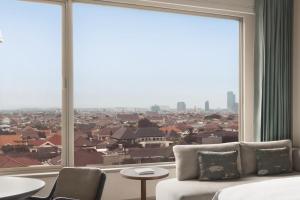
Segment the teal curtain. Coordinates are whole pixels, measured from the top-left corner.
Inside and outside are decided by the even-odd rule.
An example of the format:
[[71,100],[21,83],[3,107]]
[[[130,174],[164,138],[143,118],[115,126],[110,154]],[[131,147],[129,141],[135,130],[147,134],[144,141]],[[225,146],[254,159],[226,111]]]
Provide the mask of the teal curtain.
[[255,119],[254,123],[258,141],[268,141],[284,139],[291,139],[291,125],[292,113],[291,109],[292,97],[292,78],[291,74],[292,66],[292,33],[293,11],[293,0],[256,0],[256,26],[255,69]]

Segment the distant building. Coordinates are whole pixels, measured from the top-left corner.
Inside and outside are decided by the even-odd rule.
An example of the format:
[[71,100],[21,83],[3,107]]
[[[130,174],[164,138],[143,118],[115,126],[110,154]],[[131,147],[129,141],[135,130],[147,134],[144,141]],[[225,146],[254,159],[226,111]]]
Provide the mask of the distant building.
[[143,146],[144,147],[167,147],[173,142],[167,141],[166,142],[166,137],[164,133],[157,127],[147,127],[143,128],[138,128],[135,133],[136,138],[136,142]]
[[157,127],[140,127],[136,128],[128,127],[122,127],[114,133],[111,137],[113,139],[117,141],[117,143],[125,145],[125,146],[129,144],[133,145],[134,144],[138,144],[145,148],[146,147],[167,147],[173,142],[171,141],[166,141],[166,134],[163,132]]
[[156,105],[152,105],[154,106],[150,106],[152,107],[150,108],[152,112],[154,112],[158,113],[160,110],[160,106]]
[[237,113],[238,113],[239,109],[239,103],[236,102],[234,108],[234,112]]
[[138,121],[139,119],[139,115],[136,113],[123,113],[121,114],[117,114],[117,120],[122,121],[120,122],[125,122],[134,123]]
[[218,136],[216,136],[212,134],[213,135],[211,135],[208,137],[206,137],[202,138],[202,144],[217,144],[222,143],[222,137]]
[[177,112],[186,112],[186,106],[185,102],[178,102],[177,105]]
[[237,107],[236,104],[236,98],[235,94],[231,91],[230,91],[228,92],[227,93],[227,107],[228,111],[232,112],[236,112],[237,109],[235,108]]
[[116,140],[121,143],[134,144],[136,136],[135,137],[135,133],[136,129],[132,127],[122,127],[115,132],[113,134],[111,137],[111,138]]
[[141,163],[145,162],[146,163],[164,161],[174,161],[174,157],[172,149],[172,147],[161,147],[159,148],[155,147],[151,147],[149,148],[134,148],[128,149],[128,154],[135,162],[133,163]]
[[4,124],[9,125],[11,121],[10,120],[10,119],[6,117],[2,119],[1,124]]
[[206,101],[205,104],[205,110],[207,113],[210,109],[209,105],[209,101]]

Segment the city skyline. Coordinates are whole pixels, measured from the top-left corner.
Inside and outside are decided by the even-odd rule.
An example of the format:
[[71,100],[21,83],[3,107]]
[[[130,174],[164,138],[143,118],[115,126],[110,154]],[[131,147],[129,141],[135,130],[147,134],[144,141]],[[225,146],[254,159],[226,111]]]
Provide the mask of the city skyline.
[[[210,101],[206,100],[203,107],[201,106],[197,107],[196,105],[188,105],[183,101],[179,101],[175,103],[175,106],[164,105],[158,104],[153,104],[147,107],[126,107],[122,106],[108,107],[74,107],[74,109],[115,109],[119,108],[138,109],[143,109],[153,111],[153,109],[158,110],[156,109],[163,110],[177,110],[178,112],[178,103],[184,103],[185,109],[186,110],[194,110],[195,108],[205,110],[203,111],[216,110],[222,110],[226,109],[232,111],[236,111],[235,107],[234,108],[230,107],[232,103],[233,102],[228,102],[228,93],[233,94],[234,96],[234,104],[233,106],[238,106],[239,101],[236,101],[235,97],[235,93],[231,92],[233,91],[228,91],[227,94],[227,107],[223,107],[213,108],[210,105]],[[56,107],[45,107],[41,108],[35,107],[29,107],[25,108],[15,108],[1,109],[0,107],[0,111],[15,110],[59,110],[62,108]]]
[[[194,110],[195,108],[205,110],[203,111],[216,110],[222,110],[226,109],[230,111],[236,111],[236,106],[238,106],[239,101],[236,101],[236,95],[232,91],[228,91],[227,94],[227,106],[222,108],[220,107],[216,108],[212,108],[210,105],[210,101],[205,99],[204,106],[200,106],[198,107],[195,105],[187,105],[185,101],[181,101],[175,102],[175,106],[157,104],[153,104],[147,107],[127,107],[123,106],[105,107],[74,107],[74,109],[115,109],[119,108],[138,109],[143,109],[157,112],[160,110],[174,110],[178,111],[178,103],[181,104],[183,103],[185,108],[182,110]],[[31,110],[29,109],[36,110],[59,110],[62,108],[56,107],[42,107],[44,108],[32,107],[23,108],[19,107],[21,108],[3,109],[0,108],[0,111],[13,110]],[[233,99],[229,98],[228,100],[228,94],[233,95]]]

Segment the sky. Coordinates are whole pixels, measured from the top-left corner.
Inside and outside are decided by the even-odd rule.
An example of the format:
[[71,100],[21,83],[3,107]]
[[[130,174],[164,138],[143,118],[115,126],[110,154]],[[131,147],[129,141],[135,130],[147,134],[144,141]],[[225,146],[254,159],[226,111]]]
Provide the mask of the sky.
[[[233,20],[171,13],[77,3],[73,6],[74,28],[74,103],[77,108],[131,107],[148,108],[153,104],[164,105],[175,108],[178,101],[185,101],[188,107],[204,107],[204,101],[209,100],[211,108],[226,108],[226,91],[232,91],[238,95],[239,41],[239,21]],[[0,29],[4,37],[4,43],[0,43],[0,109],[61,107],[61,8],[57,5],[30,3],[12,0],[0,0]]]

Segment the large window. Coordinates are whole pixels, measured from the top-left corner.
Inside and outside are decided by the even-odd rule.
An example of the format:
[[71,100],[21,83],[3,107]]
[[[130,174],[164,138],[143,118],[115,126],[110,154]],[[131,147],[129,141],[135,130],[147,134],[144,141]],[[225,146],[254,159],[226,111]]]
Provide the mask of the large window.
[[53,165],[55,159],[55,164],[60,164],[61,144],[61,54],[61,35],[62,31],[61,24],[61,6],[52,4],[29,3],[24,1],[6,0],[0,0],[0,27],[3,37],[3,41],[0,45],[0,156],[0,168],[23,167],[41,165]]
[[[245,69],[249,70],[252,48],[240,48],[240,34],[241,20],[229,17],[211,16],[121,7],[54,0],[52,4],[46,3],[52,1],[32,1],[0,0],[0,168],[13,168],[18,167],[68,165],[82,166],[93,165],[102,166],[143,163],[170,162],[174,161],[172,150],[173,145],[225,143],[239,140],[240,130],[244,130],[246,126],[240,126],[239,119],[247,115],[240,116],[240,86],[250,88],[252,83],[244,74]],[[244,91],[242,104],[251,105],[251,95]],[[249,68],[240,67],[240,55],[245,55],[244,61]],[[244,43],[251,41],[251,35],[245,34]],[[239,75],[242,71],[245,80],[240,80]]]
[[106,6],[87,4],[74,4],[73,10],[74,40],[74,66],[75,152],[75,166],[94,165],[107,165],[140,163],[163,162],[173,161],[172,146],[179,144],[205,144],[238,141],[239,129],[239,38],[240,25],[238,20],[209,17]]

